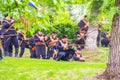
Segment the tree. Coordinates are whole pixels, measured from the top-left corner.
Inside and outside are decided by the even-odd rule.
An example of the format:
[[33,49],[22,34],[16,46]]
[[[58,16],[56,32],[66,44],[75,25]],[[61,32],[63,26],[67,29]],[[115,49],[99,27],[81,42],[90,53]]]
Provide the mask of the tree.
[[[110,48],[109,53],[109,57],[106,70],[104,72],[101,76],[106,79],[109,80],[120,80],[120,15],[118,11],[114,16],[113,18],[112,25],[111,37]],[[119,8],[120,10],[120,0],[115,0],[115,6]]]

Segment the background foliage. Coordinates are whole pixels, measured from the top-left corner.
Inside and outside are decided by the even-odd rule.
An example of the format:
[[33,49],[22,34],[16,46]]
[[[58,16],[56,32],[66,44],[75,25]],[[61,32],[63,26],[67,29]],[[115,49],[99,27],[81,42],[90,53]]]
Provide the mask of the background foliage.
[[[15,25],[16,28],[21,29],[26,33],[28,37],[33,34],[36,30],[41,29],[43,29],[46,34],[52,31],[58,31],[58,33],[60,33],[59,37],[63,36],[62,35],[62,34],[66,34],[71,38],[75,38],[75,32],[80,28],[77,26],[78,22],[78,16],[77,18],[73,20],[71,17],[71,14],[69,9],[67,8],[72,6],[65,7],[68,5],[84,5],[80,8],[83,8],[81,12],[81,13],[85,10],[87,11],[85,11],[88,16],[88,22],[89,20],[92,25],[97,25],[97,23],[103,23],[103,27],[102,30],[111,30],[111,25],[113,16],[116,11],[116,9],[114,6],[114,0],[50,0],[32,0],[36,5],[38,8],[38,12],[33,8],[29,6],[28,5],[29,0],[1,0],[0,3],[0,14],[2,15],[6,13],[9,13],[10,17],[12,14],[17,22]],[[85,15],[84,14],[84,12],[83,15],[82,14],[79,15],[81,16]],[[1,16],[0,18],[2,19],[3,17]]]

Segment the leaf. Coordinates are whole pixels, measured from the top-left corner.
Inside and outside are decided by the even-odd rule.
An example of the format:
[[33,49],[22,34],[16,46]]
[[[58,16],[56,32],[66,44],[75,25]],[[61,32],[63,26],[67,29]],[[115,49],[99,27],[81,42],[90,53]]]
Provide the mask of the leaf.
[[53,0],[53,3],[56,4],[57,4],[57,0]]

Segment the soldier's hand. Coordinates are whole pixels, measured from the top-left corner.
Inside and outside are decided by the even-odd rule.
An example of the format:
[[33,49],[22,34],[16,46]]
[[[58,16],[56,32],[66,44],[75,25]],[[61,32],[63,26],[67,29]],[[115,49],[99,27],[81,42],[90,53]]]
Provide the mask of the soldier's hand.
[[11,22],[12,23],[15,21],[12,19]]
[[3,34],[2,36],[1,34],[0,38],[4,38]]

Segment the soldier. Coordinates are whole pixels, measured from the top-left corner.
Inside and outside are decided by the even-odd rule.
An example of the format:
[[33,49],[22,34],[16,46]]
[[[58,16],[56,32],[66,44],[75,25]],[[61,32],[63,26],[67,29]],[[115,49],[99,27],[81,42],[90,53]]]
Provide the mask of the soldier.
[[28,40],[30,52],[30,58],[36,58],[36,49],[35,42],[34,35]]
[[57,57],[54,59],[57,61],[61,60],[65,60],[66,52],[68,49],[68,37],[65,35],[63,35],[62,40],[58,40],[60,41],[56,44],[56,46],[59,52],[58,53]]
[[64,58],[65,61],[69,61],[71,59],[75,52],[74,47],[76,47],[72,44],[70,45],[69,43],[68,50],[66,50],[66,54]]
[[16,21],[12,19],[14,18],[9,18],[8,15],[5,15],[5,17],[3,21],[2,22],[2,35],[14,35],[12,36],[7,36],[3,38],[4,40],[4,56],[9,56],[9,50],[8,52],[9,48],[10,42],[14,45],[15,49],[15,57],[18,57],[18,52],[19,44],[18,46],[17,34],[16,36],[17,33],[13,26],[13,23]]
[[1,60],[3,59],[2,54],[2,41],[3,37],[1,35],[2,34],[1,31],[2,32],[0,27],[0,61]]
[[79,61],[84,62],[85,60],[85,58],[80,56],[82,55],[82,53],[81,48],[78,48],[75,52],[75,53],[71,59],[69,60],[74,61]]
[[104,47],[108,47],[108,46],[110,42],[110,36],[108,32],[106,32],[104,37],[101,41],[101,46]]
[[100,45],[100,43],[101,31],[102,24],[98,24],[98,30],[97,43],[98,48]]
[[47,55],[47,59],[51,59],[49,58],[54,56],[53,55],[56,49],[56,47],[55,47],[59,39],[57,37],[57,32],[53,32],[52,34],[53,35],[49,37],[48,50]]
[[29,48],[27,43],[28,41],[24,33],[20,30],[18,32],[18,37],[20,48],[20,52],[19,57],[22,57],[24,53],[25,49],[25,48]]
[[41,56],[44,60],[46,57],[46,45],[44,39],[44,35],[42,31],[37,31],[39,32],[34,35],[34,36],[36,47],[36,57],[39,59]]
[[78,26],[80,27],[80,31],[82,29],[86,30],[85,31],[86,34],[88,30],[89,22],[88,24],[86,17],[87,19],[87,14],[86,16],[85,14],[84,19],[80,20],[80,23],[79,21]]
[[84,49],[85,43],[84,34],[85,33],[81,31],[78,35],[77,33],[77,41],[76,39],[75,44],[77,45],[77,49],[78,48]]

